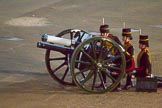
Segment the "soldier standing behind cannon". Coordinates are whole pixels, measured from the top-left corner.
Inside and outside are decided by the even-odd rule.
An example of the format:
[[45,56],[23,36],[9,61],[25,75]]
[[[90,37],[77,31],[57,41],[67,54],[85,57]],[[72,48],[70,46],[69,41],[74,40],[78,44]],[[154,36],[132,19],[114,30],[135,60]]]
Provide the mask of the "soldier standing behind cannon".
[[109,25],[105,24],[103,25],[101,25],[99,29],[100,30],[101,36],[107,37],[112,39],[118,43],[118,44],[122,45],[122,44],[117,36],[115,36],[111,34],[110,35],[109,29]]
[[[133,59],[133,63],[134,62],[134,50],[133,46],[130,41],[131,39],[132,41],[132,37],[131,28],[123,28],[122,31],[122,33],[124,44],[123,46],[125,50],[126,65],[126,71],[131,68],[133,64],[132,61]],[[126,84],[124,87],[124,89],[129,89],[130,87],[134,87],[133,86],[131,79],[132,75],[128,74],[127,73]]]
[[[110,35],[109,29],[109,25],[105,24],[104,24],[102,25],[101,25],[99,29],[101,34],[101,36],[103,36],[109,38],[110,38],[115,41],[120,45],[122,46],[122,44],[117,36],[115,36],[111,34]],[[120,91],[121,90],[120,83],[119,83],[117,87],[116,86],[115,90]],[[102,75],[103,78],[105,84],[106,82],[106,76],[103,72]],[[112,51],[113,54],[117,53],[114,48]],[[111,75],[116,79],[117,79],[118,75]],[[107,46],[110,47],[112,46],[107,43]],[[99,85],[102,86],[102,85],[103,84]]]
[[136,77],[142,77],[151,76],[151,72],[152,68],[151,63],[151,58],[150,53],[148,48],[149,46],[149,42],[148,35],[140,35],[139,40],[139,47],[141,50],[138,55],[137,59],[137,63],[139,70],[135,73]]

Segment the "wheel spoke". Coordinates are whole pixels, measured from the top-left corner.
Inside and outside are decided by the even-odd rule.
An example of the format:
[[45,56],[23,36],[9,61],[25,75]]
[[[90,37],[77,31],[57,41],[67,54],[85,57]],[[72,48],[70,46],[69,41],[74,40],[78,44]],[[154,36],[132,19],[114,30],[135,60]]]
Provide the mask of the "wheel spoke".
[[96,51],[94,45],[94,43],[90,42],[91,47],[92,51],[93,56],[94,54],[94,59],[98,58],[96,56]]
[[91,63],[86,61],[75,60],[76,63],[79,63],[87,65],[91,65]]
[[80,38],[84,38],[83,37],[85,33],[85,31],[81,36]]
[[67,63],[66,62],[62,63],[62,64],[52,71],[54,73],[61,68]]
[[106,88],[102,75],[101,72],[98,72],[101,83],[103,86],[102,85],[103,89],[107,89]]
[[85,68],[83,69],[78,72],[77,71],[75,75],[77,76],[81,74],[82,74],[85,79],[85,75],[82,73],[89,71],[87,70],[91,70],[89,68]]
[[[109,71],[109,72],[103,71],[110,79],[112,79],[115,83],[117,80],[110,74],[111,72]],[[108,70],[107,70],[108,71]]]
[[[108,54],[109,54],[108,50],[107,52],[103,52],[102,56],[102,60],[105,60],[106,59]],[[106,48],[105,50],[107,50]]]
[[64,80],[66,76],[69,71],[69,67],[67,67],[63,76],[61,79],[64,81]]
[[91,62],[95,64],[95,60],[87,53],[82,49],[81,50],[91,61]]
[[117,71],[121,71],[121,68],[112,66],[107,66],[108,69],[112,69]]
[[105,63],[111,62],[116,60],[122,57],[119,55],[115,56],[113,56],[109,58],[108,59],[103,61]]
[[94,73],[92,69],[85,78],[86,79],[84,79],[81,81],[80,82],[82,86],[92,77]]
[[65,60],[67,58],[65,57],[61,57],[59,58],[50,58],[49,61],[60,60]]
[[97,74],[97,72],[95,72],[94,75],[92,86],[92,88],[90,89],[94,90],[96,80]]
[[103,57],[102,58],[103,54],[103,42],[102,40],[101,45],[99,57],[99,59],[100,61]]

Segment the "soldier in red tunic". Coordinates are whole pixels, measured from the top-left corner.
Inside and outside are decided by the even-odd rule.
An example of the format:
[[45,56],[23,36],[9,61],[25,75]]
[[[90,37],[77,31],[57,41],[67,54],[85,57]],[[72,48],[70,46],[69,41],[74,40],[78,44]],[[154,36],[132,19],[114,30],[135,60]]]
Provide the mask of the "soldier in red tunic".
[[[133,62],[134,62],[134,50],[133,46],[130,41],[131,39],[132,41],[132,37],[131,28],[123,28],[122,31],[122,33],[124,44],[123,46],[125,50],[126,65],[126,71],[131,68],[134,63],[133,63],[132,64],[132,60],[133,58]],[[131,75],[129,73],[127,76],[126,82],[126,86],[125,84],[124,89],[129,89],[130,87],[134,87],[133,86],[131,79]],[[133,68],[135,67],[133,65]]]

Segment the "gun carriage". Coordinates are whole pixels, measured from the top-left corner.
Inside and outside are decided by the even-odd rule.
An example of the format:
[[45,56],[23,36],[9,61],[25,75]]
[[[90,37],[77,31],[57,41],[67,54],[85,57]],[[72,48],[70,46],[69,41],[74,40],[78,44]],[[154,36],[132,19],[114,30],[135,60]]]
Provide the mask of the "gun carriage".
[[[125,59],[124,50],[121,45],[118,44],[113,40],[109,38],[102,37],[98,34],[96,35],[86,32],[82,30],[72,29],[68,29],[63,31],[56,35],[57,36],[47,34],[43,34],[41,38],[42,40],[37,43],[37,47],[40,48],[46,49],[45,58],[46,66],[48,71],[54,80],[58,81],[60,84],[65,85],[75,85],[88,92],[95,93],[102,93],[108,91],[112,91],[119,83],[125,74],[125,64],[126,66]],[[134,70],[130,70],[128,71],[132,71]]]

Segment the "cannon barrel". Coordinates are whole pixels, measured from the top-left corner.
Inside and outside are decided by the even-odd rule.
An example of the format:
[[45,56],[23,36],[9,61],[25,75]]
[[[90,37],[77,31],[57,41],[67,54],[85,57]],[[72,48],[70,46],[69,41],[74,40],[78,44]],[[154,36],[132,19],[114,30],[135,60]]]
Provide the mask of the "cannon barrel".
[[57,51],[64,54],[71,53],[74,51],[74,48],[66,46],[59,45],[57,44],[53,44],[46,42],[39,41],[38,43],[37,41],[37,46],[38,48],[42,48],[52,50]]
[[73,45],[77,42],[74,40],[68,39],[54,36],[52,35],[47,34],[43,34],[41,39],[42,39],[43,42],[47,42],[61,45],[70,46],[73,44]]

